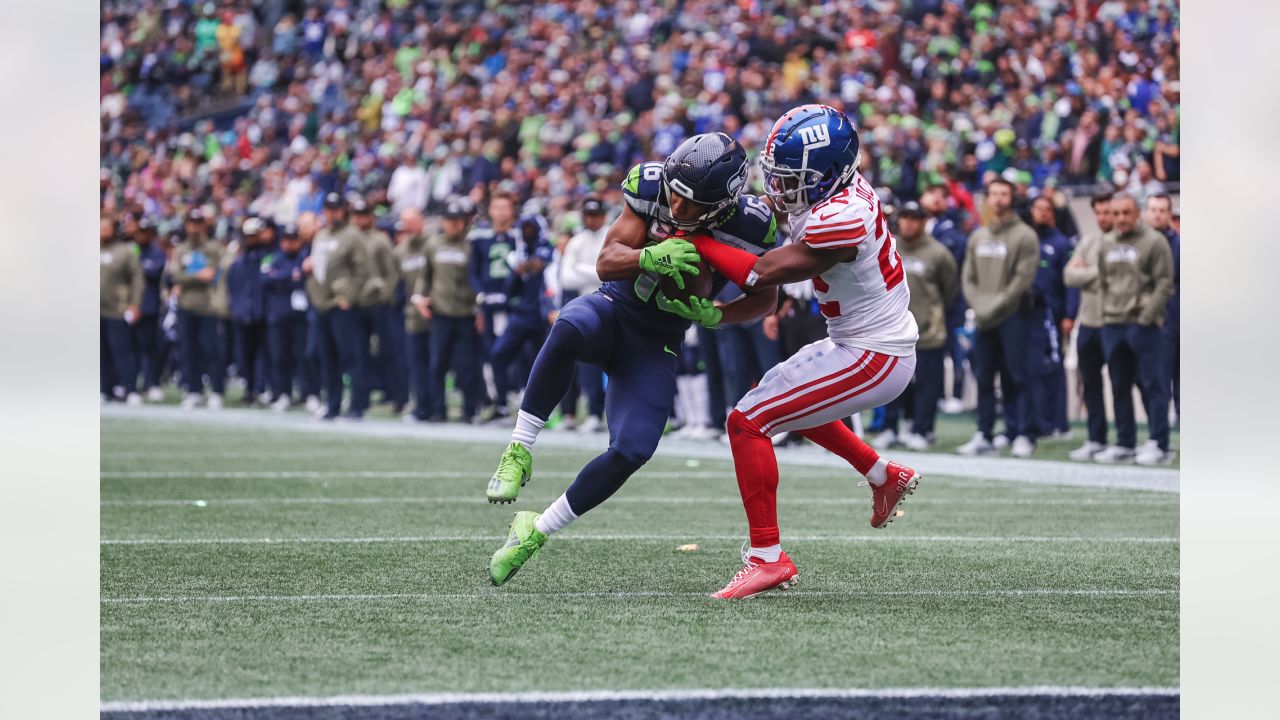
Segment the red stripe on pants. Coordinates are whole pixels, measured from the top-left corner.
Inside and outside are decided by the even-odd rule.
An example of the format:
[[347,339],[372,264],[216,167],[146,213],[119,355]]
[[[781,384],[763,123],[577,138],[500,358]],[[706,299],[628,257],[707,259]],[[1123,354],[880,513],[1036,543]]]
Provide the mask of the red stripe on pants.
[[[771,431],[775,426],[794,422],[849,400],[859,395],[869,392],[882,383],[892,372],[898,361],[898,357],[892,357],[877,355],[878,360],[888,357],[888,363],[881,362],[882,368],[861,386],[854,384],[843,392],[837,393],[829,393],[825,399],[819,401],[811,407],[791,416],[781,415],[778,420],[766,423],[761,427],[767,432]],[[866,372],[871,370],[871,366],[868,367]]]
[[778,400],[795,395],[813,386],[839,377],[858,367],[870,355],[870,351],[864,351],[857,361],[844,368],[823,377],[805,383],[790,389],[776,396],[765,399],[746,411],[746,416],[753,417],[763,407]]
[[858,371],[841,378],[836,382],[804,392],[775,407],[751,415],[752,419],[762,428],[767,430],[782,419],[820,405],[833,398],[856,388],[872,380],[888,361],[888,356],[873,354],[870,360]]

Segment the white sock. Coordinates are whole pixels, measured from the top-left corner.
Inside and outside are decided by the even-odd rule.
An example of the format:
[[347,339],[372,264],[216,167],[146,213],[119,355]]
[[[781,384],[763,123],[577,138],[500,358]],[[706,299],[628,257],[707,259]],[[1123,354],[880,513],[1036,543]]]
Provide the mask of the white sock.
[[888,462],[882,457],[880,457],[866,475],[867,480],[874,486],[879,486],[884,484],[887,479],[887,466]]
[[782,550],[780,544],[774,544],[763,548],[752,546],[750,550],[749,557],[758,558],[768,563],[779,562]]
[[560,530],[578,518],[571,508],[566,495],[562,494],[541,514],[535,522],[535,528],[540,532],[548,536]]
[[527,449],[532,449],[539,433],[547,422],[521,410],[518,412],[516,424],[512,434],[512,441],[520,443]]

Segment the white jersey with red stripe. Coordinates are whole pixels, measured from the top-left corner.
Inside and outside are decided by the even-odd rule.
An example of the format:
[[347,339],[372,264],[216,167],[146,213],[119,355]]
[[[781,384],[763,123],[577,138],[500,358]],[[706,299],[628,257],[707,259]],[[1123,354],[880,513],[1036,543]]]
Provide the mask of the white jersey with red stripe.
[[870,185],[860,174],[856,174],[850,186],[806,212],[791,217],[792,242],[803,242],[814,248],[827,249],[856,247],[858,251],[855,260],[838,264],[812,280],[821,311],[826,318],[830,338],[837,343],[902,357],[914,354],[919,329],[908,308],[910,297],[895,239],[889,230],[879,199]]

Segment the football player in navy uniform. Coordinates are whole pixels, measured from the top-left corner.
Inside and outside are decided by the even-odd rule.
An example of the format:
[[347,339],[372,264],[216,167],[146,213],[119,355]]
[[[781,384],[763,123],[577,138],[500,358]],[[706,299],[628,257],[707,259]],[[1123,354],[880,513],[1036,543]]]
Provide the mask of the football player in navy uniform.
[[[699,232],[725,244],[760,255],[776,243],[776,222],[770,208],[759,198],[742,193],[747,173],[747,155],[741,144],[722,133],[706,133],[687,139],[664,161],[634,166],[623,183],[625,206],[608,231],[595,267],[604,285],[596,292],[576,298],[562,308],[534,364],[511,439],[486,490],[491,503],[511,503],[532,474],[531,449],[546,420],[571,384],[577,361],[597,365],[607,373],[606,408],[609,448],[586,465],[568,489],[542,513],[517,512],[506,544],[491,556],[490,577],[495,586],[505,583],[556,532],[615,493],[654,453],[672,410],[680,344],[690,322],[664,309],[672,305],[662,289],[664,277],[682,291],[688,277],[698,274],[699,254],[678,234]],[[771,313],[777,306],[776,289],[751,291],[722,308],[722,323],[746,322]],[[716,277],[707,296],[714,296],[728,281]]]

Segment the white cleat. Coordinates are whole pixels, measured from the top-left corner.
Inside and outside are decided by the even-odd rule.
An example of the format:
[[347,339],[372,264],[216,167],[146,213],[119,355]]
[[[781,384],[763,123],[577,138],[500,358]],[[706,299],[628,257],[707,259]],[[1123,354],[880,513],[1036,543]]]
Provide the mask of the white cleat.
[[146,400],[151,403],[158,403],[163,402],[165,397],[162,388],[156,386],[151,388],[147,391]]
[[209,397],[206,406],[210,410],[216,411],[223,409],[223,395],[216,393],[212,393]]
[[602,419],[596,415],[590,415],[578,426],[577,431],[583,433],[593,433],[602,431],[604,429]]
[[992,446],[997,450],[1003,450],[1010,447],[1010,439],[1007,435],[1001,434],[995,436],[992,441]]
[[143,403],[142,396],[136,392],[130,392],[126,398],[126,405],[132,407],[140,407]]
[[321,408],[321,403],[319,397],[314,395],[311,395],[306,398],[305,405],[306,411],[314,413]]
[[271,404],[271,410],[277,412],[285,412],[291,407],[291,401],[289,395],[283,395]]
[[199,407],[203,399],[201,395],[194,393],[187,393],[184,397],[180,405],[183,410],[190,410]]
[[560,424],[557,429],[565,431],[574,431],[578,426],[576,418],[572,416],[564,416]]
[[908,449],[914,451],[926,451],[932,446],[932,442],[926,437],[913,432],[905,434],[900,437],[900,443]]
[[1035,450],[1035,443],[1025,436],[1019,436],[1013,440],[1011,453],[1014,457],[1021,458],[1030,458]]
[[1092,461],[1103,464],[1113,464],[1128,463],[1133,461],[1136,453],[1134,449],[1118,446],[1110,446],[1093,456]]
[[886,450],[898,445],[898,438],[897,433],[893,430],[885,430],[875,437],[871,443],[872,447],[878,450]]
[[1139,465],[1146,466],[1162,466],[1172,464],[1173,454],[1169,451],[1160,449],[1156,443],[1152,442],[1138,450],[1134,457],[1134,462]]
[[1080,447],[1071,451],[1068,455],[1069,459],[1075,461],[1088,461],[1093,459],[1107,447],[1104,444],[1090,441]]
[[993,454],[996,450],[992,442],[986,439],[981,432],[977,432],[970,440],[956,449],[957,453],[963,456],[971,456],[988,455]]
[[951,415],[964,413],[964,404],[959,398],[947,398],[940,402],[940,409],[942,413]]

